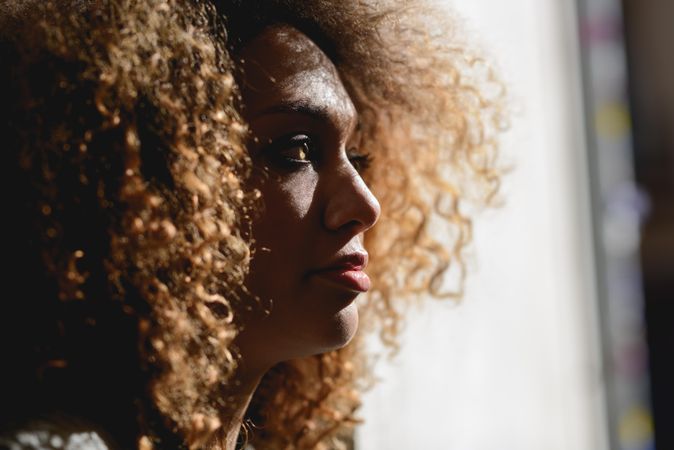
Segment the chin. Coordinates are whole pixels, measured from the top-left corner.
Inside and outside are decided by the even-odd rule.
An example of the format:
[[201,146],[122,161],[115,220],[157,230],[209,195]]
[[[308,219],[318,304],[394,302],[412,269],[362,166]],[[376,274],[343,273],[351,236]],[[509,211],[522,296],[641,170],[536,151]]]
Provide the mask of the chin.
[[324,353],[344,347],[351,341],[357,332],[359,320],[358,310],[355,302],[351,302],[350,304],[336,313],[325,323],[318,329],[313,330],[316,338],[313,343],[315,347],[306,355]]
[[[338,308],[312,308],[308,306],[292,312],[286,311],[282,314],[277,315],[273,314],[265,319],[249,323],[237,337],[236,344],[244,360],[249,359],[251,366],[260,366],[271,365],[287,360],[306,357],[336,350],[345,346],[351,341],[357,332],[359,321],[358,309],[355,302],[351,301],[347,304]],[[311,299],[315,306],[315,300]]]

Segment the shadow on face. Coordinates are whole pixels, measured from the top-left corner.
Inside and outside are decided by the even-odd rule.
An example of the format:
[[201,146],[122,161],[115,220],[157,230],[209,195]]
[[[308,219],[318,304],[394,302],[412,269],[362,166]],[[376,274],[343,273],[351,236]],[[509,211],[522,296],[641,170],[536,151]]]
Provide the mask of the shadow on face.
[[237,341],[245,363],[251,366],[270,366],[279,361],[323,352],[346,345],[356,332],[359,318],[354,299],[371,286],[365,271],[367,254],[363,247],[363,233],[374,225],[380,214],[379,203],[362,180],[359,171],[364,169],[370,157],[359,148],[357,112],[332,62],[317,45],[297,29],[283,25],[267,28],[242,49],[243,79],[241,83],[244,116],[250,126],[252,137],[249,149],[257,175],[254,183],[263,195],[264,210],[253,225],[254,253],[247,288],[271,309],[269,315],[248,318]]

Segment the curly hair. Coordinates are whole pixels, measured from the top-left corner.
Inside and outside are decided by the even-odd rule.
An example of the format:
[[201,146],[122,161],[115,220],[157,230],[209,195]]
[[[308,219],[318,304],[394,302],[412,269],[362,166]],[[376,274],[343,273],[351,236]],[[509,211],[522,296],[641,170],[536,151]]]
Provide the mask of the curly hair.
[[[487,64],[462,41],[451,17],[419,2],[305,1],[263,0],[233,1],[123,0],[69,1],[33,6],[30,13],[5,14],[2,20],[1,79],[5,177],[12,192],[9,209],[14,220],[5,234],[11,262],[7,282],[22,287],[21,299],[5,300],[2,355],[12,365],[1,388],[4,421],[58,406],[105,424],[125,448],[221,448],[238,358],[232,342],[241,326],[236,312],[252,306],[243,286],[251,255],[250,225],[265,199],[247,184],[252,167],[245,145],[248,129],[241,117],[236,79],[238,49],[268,25],[285,22],[305,32],[333,60],[361,118],[364,144],[376,159],[364,177],[383,207],[379,224],[366,234],[373,290],[358,304],[364,327],[346,348],[279,364],[265,375],[252,401],[248,417],[255,423],[249,441],[258,449],[341,448],[356,418],[360,392],[369,386],[369,359],[362,336],[375,330],[394,352],[405,309],[418,294],[460,298],[465,274],[463,252],[471,238],[471,220],[463,205],[487,205],[499,187],[497,137],[505,125],[503,110],[504,91]],[[460,273],[454,289],[447,289],[443,281],[450,266]],[[442,240],[434,228],[444,225]]]

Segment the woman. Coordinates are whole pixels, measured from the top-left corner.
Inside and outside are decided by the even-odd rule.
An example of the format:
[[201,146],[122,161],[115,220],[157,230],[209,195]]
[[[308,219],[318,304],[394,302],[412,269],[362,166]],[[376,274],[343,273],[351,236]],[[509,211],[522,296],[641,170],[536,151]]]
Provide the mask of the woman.
[[[5,233],[11,266],[5,283],[21,288],[4,306],[2,352],[7,365],[1,400],[5,445],[62,447],[87,438],[91,448],[234,448],[246,439],[257,449],[341,448],[355,423],[360,391],[368,385],[368,361],[361,345],[364,332],[375,331],[394,350],[405,301],[421,293],[460,295],[443,291],[442,280],[451,264],[463,276],[461,252],[470,238],[470,220],[459,207],[459,200],[488,200],[498,187],[494,139],[501,126],[501,91],[479,59],[470,58],[440,14],[409,2],[371,5],[361,2],[287,1],[205,2],[103,0],[4,7],[2,60],[4,164],[11,220]],[[442,244],[430,234],[429,225],[446,224],[448,237]]]

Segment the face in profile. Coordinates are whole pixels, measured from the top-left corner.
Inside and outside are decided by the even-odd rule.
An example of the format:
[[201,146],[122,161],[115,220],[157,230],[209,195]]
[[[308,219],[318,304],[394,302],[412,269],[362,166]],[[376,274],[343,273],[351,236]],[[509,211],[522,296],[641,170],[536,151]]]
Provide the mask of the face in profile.
[[244,113],[253,137],[249,149],[256,171],[255,184],[262,194],[264,205],[262,212],[253,224],[254,252],[247,288],[265,304],[271,305],[270,314],[266,316],[252,314],[239,338],[239,346],[247,364],[262,365],[322,352],[343,346],[352,338],[358,326],[358,314],[354,299],[370,288],[370,282],[365,272],[368,256],[363,244],[363,233],[374,225],[380,213],[380,205],[360,176],[360,171],[365,170],[370,157],[359,145],[357,112],[331,60],[304,34],[289,26],[275,26],[266,29],[242,49],[244,76],[241,84]]

